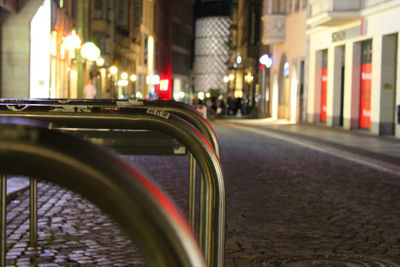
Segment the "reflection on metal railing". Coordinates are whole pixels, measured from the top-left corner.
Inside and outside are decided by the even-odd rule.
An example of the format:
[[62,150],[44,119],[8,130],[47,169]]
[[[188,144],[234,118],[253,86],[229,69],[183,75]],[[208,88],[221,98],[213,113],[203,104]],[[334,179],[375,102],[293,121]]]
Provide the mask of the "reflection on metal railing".
[[[37,122],[27,121],[19,119],[0,117],[0,167],[3,174],[20,175],[35,177],[59,184],[82,195],[104,211],[118,223],[136,245],[149,266],[206,266],[201,253],[192,235],[192,232],[179,213],[161,191],[157,188],[145,177],[119,158],[94,145],[72,136],[40,127]],[[0,183],[1,199],[1,264],[5,267],[5,210],[5,179],[3,175]]]
[[[200,166],[202,177],[202,185],[200,217],[200,233],[199,237],[201,246],[206,256],[208,266],[223,266],[224,262],[225,195],[222,171],[218,157],[211,146],[199,131],[186,121],[165,111],[151,108],[135,109],[128,107],[102,106],[96,105],[84,106],[80,105],[76,106],[70,104],[66,106],[60,105],[43,105],[33,104],[27,105],[1,104],[0,116],[33,118],[53,123],[61,127],[86,128],[129,129],[134,130],[143,129],[156,131],[171,135],[188,148]],[[189,214],[189,218],[194,218],[194,208]],[[194,192],[193,187],[189,191]],[[193,204],[192,199],[188,202]],[[190,181],[192,187],[194,182]],[[195,166],[192,162],[190,166]],[[190,168],[192,173],[194,169]],[[193,194],[190,199],[194,198]]]

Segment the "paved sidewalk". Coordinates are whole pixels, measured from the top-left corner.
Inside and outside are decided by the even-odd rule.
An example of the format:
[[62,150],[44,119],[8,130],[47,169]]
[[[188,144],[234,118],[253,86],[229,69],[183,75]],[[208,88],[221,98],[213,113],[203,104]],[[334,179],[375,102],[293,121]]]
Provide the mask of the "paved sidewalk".
[[29,188],[29,179],[24,177],[13,176],[7,178],[7,199],[8,201],[15,198],[21,191],[25,191],[24,190]]

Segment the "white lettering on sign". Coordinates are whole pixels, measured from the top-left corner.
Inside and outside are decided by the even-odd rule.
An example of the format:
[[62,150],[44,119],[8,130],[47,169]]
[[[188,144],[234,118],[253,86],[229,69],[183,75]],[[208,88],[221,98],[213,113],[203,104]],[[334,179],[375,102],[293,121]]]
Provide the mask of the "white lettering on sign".
[[371,112],[369,110],[363,109],[363,116],[366,117],[370,117],[371,116]]
[[341,32],[336,32],[332,33],[332,42],[334,42],[346,39],[346,31],[339,31]]
[[363,80],[372,80],[372,74],[371,73],[367,73],[363,72],[361,73],[362,79]]
[[140,100],[136,99],[131,99],[127,101],[116,101],[117,106],[124,107],[129,106],[133,106],[144,105],[144,102]]
[[162,110],[151,109],[147,109],[146,113],[154,115],[165,118],[166,119],[168,119],[170,115],[171,114],[167,112]]

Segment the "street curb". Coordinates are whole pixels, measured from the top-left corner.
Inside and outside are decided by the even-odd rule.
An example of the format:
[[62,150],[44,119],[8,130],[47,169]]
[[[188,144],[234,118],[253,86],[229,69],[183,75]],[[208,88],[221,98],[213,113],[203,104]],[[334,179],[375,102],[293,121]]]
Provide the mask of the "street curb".
[[19,189],[7,194],[6,199],[6,204],[7,204],[14,200],[24,193],[25,191],[29,189],[29,186],[24,186],[26,187],[22,187]]

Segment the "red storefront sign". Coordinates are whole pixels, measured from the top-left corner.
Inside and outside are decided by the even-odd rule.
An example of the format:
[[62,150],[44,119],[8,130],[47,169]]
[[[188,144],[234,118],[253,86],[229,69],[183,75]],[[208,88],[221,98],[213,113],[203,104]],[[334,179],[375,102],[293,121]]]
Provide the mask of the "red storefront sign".
[[372,63],[364,63],[362,64],[361,65],[361,79],[360,102],[360,114],[359,125],[361,128],[365,128],[369,129],[371,125],[371,92],[372,70]]
[[322,68],[321,77],[321,105],[320,120],[325,122],[327,119],[327,68],[325,67],[326,68]]

